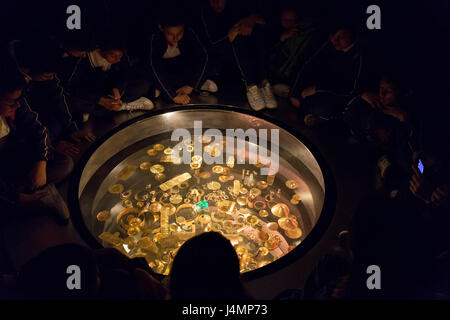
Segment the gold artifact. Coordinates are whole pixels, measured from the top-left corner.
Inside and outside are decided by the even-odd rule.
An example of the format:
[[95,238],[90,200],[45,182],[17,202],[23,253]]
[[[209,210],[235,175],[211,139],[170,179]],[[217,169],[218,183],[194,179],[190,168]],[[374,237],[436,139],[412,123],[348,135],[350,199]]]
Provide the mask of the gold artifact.
[[100,211],[97,215],[97,220],[102,222],[108,220],[111,215],[109,210],[102,210],[104,211]]
[[157,164],[150,167],[150,172],[154,174],[158,174],[164,172],[165,170],[164,166],[161,165],[161,164]]
[[282,203],[278,203],[271,207],[271,213],[278,217],[283,217],[288,216],[289,212],[290,212],[289,208],[286,204]]
[[292,189],[296,189],[297,187],[298,186],[296,181],[292,180],[287,180],[285,184],[287,188]]
[[144,162],[140,164],[139,167],[141,170],[145,171],[149,171],[151,166],[152,165],[148,162]]
[[108,189],[108,192],[112,194],[119,194],[123,192],[124,188],[122,184],[115,184],[111,185]]

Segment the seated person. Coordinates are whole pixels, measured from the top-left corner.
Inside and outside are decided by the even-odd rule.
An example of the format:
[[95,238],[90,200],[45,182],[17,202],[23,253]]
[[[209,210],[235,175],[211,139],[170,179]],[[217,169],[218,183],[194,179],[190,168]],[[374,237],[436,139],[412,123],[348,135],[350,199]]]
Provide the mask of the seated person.
[[283,6],[280,12],[278,24],[275,29],[275,35],[277,38],[277,43],[271,48],[270,57],[270,77],[272,82],[275,83],[273,87],[276,95],[283,97],[288,97],[291,83],[294,82],[296,74],[300,66],[308,60],[312,53],[316,51],[319,46],[319,41],[324,42],[319,35],[318,29],[311,20],[305,18],[301,19],[298,14],[296,8],[288,6]]
[[365,91],[362,95],[352,99],[344,113],[343,120],[349,127],[353,135],[360,141],[368,142],[375,147],[377,152],[382,154],[378,162],[377,180],[379,189],[383,187],[394,190],[398,185],[409,173],[412,151],[417,145],[420,126],[415,118],[412,104],[409,98],[410,90],[404,85],[405,81],[396,75],[385,73],[380,79],[378,93]]
[[256,111],[266,108],[272,109],[277,107],[277,102],[274,96],[272,87],[269,81],[269,48],[266,31],[263,26],[265,22],[261,15],[253,13],[251,9],[246,8],[247,2],[241,2],[238,6],[235,1],[225,0],[205,0],[200,12],[199,20],[202,24],[197,28],[204,39],[211,56],[211,70],[220,75],[232,63],[238,67],[240,76],[244,83],[248,102],[251,108]]
[[113,30],[107,29],[100,33],[98,37],[98,47],[94,50],[87,53],[87,59],[83,59],[78,66],[68,89],[70,93],[70,101],[69,105],[72,109],[73,113],[92,114],[102,117],[106,117],[110,116],[112,112],[126,110],[151,110],[154,106],[152,102],[144,96],[149,89],[149,85],[148,81],[138,78],[132,67],[128,56],[125,50],[125,45],[122,40],[123,36]]
[[205,49],[194,31],[190,28],[186,28],[184,20],[181,14],[177,10],[169,9],[165,9],[158,25],[159,31],[152,35],[150,45],[150,65],[151,71],[161,90],[172,102],[179,104],[188,104],[191,100],[191,95],[194,90],[201,90],[213,92],[217,92],[217,86],[212,80],[204,80],[208,61],[208,56]]
[[[6,213],[15,214],[19,212],[41,212],[54,213],[58,222],[65,223],[69,220],[69,213],[64,201],[55,188],[53,184],[58,183],[68,176],[74,166],[70,158],[53,150],[50,143],[47,129],[41,123],[36,112],[32,111],[22,94],[26,86],[26,82],[23,76],[12,62],[6,66],[2,65],[0,75],[0,201]],[[3,65],[8,58],[2,60]]]
[[361,46],[357,40],[355,32],[351,26],[341,24],[330,29],[329,38],[329,42],[322,46],[301,69],[297,76],[290,93],[290,101],[297,108],[301,108],[305,115],[305,123],[309,126],[314,126],[319,120],[329,120],[335,118],[340,117],[346,105],[351,98],[358,94],[361,86],[361,74],[363,70]]
[[84,32],[80,31],[79,33],[77,30],[75,34],[73,30],[66,33],[59,38],[61,41],[61,46],[63,51],[61,67],[58,73],[58,76],[61,81],[61,85],[65,90],[65,95],[70,95],[69,89],[74,76],[76,74],[79,64],[87,58],[87,53],[91,51],[95,50],[95,44],[92,33]]
[[80,137],[92,143],[95,139],[94,135],[89,131],[79,130],[73,119],[68,107],[63,89],[60,85],[60,81],[56,74],[59,68],[59,49],[56,42],[47,38],[42,38],[26,41],[21,43],[16,46],[16,54],[20,69],[30,81],[28,88],[25,94],[27,101],[38,114],[39,118],[43,125],[47,127],[51,143],[57,151],[72,157],[76,156],[79,152],[78,147],[72,142],[79,142]]

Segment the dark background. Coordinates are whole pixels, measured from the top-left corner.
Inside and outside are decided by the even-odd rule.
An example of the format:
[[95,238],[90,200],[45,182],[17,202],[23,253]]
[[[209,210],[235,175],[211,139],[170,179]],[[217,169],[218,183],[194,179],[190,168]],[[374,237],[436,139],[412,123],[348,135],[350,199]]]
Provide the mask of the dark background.
[[[450,1],[443,0],[421,1],[409,1],[331,0],[316,0],[312,1],[299,0],[290,2],[299,8],[300,15],[314,17],[323,23],[336,18],[352,19],[360,27],[369,43],[371,53],[382,61],[386,61],[403,69],[422,105],[423,118],[431,118],[427,122],[431,130],[443,130],[450,121],[449,110],[450,40]],[[46,32],[64,37],[66,31],[67,7],[73,3],[81,7],[81,21],[83,30],[97,30],[107,24],[116,26],[125,30],[130,48],[138,47],[145,44],[149,36],[155,29],[155,21],[158,16],[158,11],[162,4],[167,4],[167,0],[108,0],[100,1],[78,0],[44,0],[36,1],[17,0],[13,1],[2,1],[0,5],[0,38],[1,44],[13,39],[20,39],[30,32]],[[367,17],[366,8],[372,4],[380,5],[382,30],[368,30],[365,26]],[[246,3],[254,3],[255,8],[263,8],[268,18],[277,19],[277,6],[287,1],[265,0],[245,0]],[[207,0],[187,0],[183,1],[172,1],[174,6],[181,8],[188,18],[193,18],[200,2]]]

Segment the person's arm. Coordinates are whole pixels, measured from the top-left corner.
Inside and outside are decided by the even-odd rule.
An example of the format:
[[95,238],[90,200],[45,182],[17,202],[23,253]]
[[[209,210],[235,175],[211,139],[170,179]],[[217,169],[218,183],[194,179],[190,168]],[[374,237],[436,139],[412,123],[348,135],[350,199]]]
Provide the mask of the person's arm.
[[58,91],[58,95],[54,97],[55,101],[54,102],[57,109],[56,111],[60,114],[62,125],[64,131],[63,134],[69,137],[73,133],[79,130],[79,129],[72,117],[66,98],[64,91],[60,84],[60,79],[55,75],[56,85]]
[[168,76],[163,67],[162,62],[162,53],[163,49],[161,47],[161,42],[159,38],[156,34],[153,34],[151,38],[150,49],[150,66],[153,73],[157,81],[161,87],[172,101],[176,95],[176,89],[171,87],[168,80]]

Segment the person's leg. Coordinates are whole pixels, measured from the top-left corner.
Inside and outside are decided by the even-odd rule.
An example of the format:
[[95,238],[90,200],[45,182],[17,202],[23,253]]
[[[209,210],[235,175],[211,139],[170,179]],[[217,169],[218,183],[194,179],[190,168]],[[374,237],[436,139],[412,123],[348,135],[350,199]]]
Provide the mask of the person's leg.
[[74,166],[74,162],[72,158],[62,153],[54,151],[52,159],[48,161],[47,166],[47,184],[58,184],[62,182],[65,178],[69,176],[72,171]]
[[238,36],[230,45],[231,51],[240,72],[241,78],[245,85],[247,87],[258,84],[257,65],[255,61],[255,57],[251,55],[253,50],[251,44],[248,38],[243,36]]

